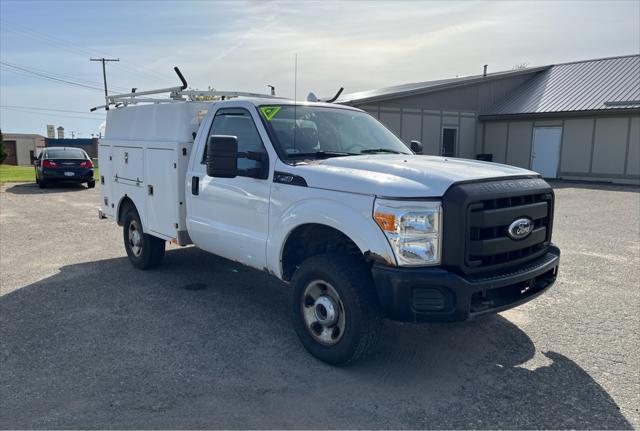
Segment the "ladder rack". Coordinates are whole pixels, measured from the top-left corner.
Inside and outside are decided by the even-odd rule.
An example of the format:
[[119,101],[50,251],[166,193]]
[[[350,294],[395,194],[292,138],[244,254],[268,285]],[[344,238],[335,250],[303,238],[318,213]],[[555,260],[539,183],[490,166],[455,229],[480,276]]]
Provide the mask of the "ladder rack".
[[[187,90],[187,82],[181,73],[178,67],[173,67],[181,82],[182,86],[170,87],[160,89],[143,91],[133,91],[129,93],[118,94],[106,96],[106,104],[89,109],[92,112],[101,109],[109,110],[110,105],[118,107],[124,105],[143,103],[170,103],[186,101],[196,101],[198,96],[218,96],[223,98],[228,97],[255,97],[271,99],[286,99],[275,95],[235,91],[209,91]],[[169,98],[156,98],[138,97],[141,96],[155,95],[169,93]]]

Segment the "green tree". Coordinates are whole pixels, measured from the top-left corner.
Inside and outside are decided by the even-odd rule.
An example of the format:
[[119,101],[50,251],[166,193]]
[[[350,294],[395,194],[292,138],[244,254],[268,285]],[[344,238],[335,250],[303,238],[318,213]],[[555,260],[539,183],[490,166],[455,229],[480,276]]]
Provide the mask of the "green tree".
[[4,163],[5,160],[8,155],[4,144],[3,137],[1,130],[0,131],[0,164]]

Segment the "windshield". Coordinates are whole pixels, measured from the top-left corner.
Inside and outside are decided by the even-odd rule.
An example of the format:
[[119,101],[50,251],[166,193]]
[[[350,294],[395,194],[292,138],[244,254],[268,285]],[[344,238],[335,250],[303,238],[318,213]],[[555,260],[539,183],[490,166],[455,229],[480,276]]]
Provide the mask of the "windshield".
[[288,159],[307,157],[325,157],[366,154],[387,153],[412,154],[405,144],[379,122],[366,113],[347,109],[312,106],[276,105],[272,106],[261,106],[259,110],[262,116],[280,155]]
[[46,150],[45,157],[51,159],[86,159],[85,153],[82,149],[72,148],[50,148]]

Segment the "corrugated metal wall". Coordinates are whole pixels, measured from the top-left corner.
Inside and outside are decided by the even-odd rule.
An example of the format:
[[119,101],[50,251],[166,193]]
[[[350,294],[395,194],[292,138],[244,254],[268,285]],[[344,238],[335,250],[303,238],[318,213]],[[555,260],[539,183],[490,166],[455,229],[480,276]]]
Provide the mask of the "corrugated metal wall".
[[365,104],[349,103],[368,112],[382,122],[408,145],[412,139],[422,141],[424,155],[442,155],[442,127],[455,127],[458,131],[458,157],[473,158],[480,153],[492,153],[494,161],[530,169],[534,127],[563,127],[560,152],[559,178],[607,181],[626,183],[640,183],[640,116],[626,114],[586,117],[572,117],[530,120],[525,119],[506,121],[479,121],[478,115],[503,98],[516,88],[537,75],[519,76],[419,95],[403,97]]
[[483,130],[477,119],[478,113],[496,103],[516,88],[534,76],[536,72],[532,73],[460,87],[418,95],[390,99],[380,102],[361,104],[349,103],[368,112],[382,122],[408,145],[412,139],[422,141],[424,154],[440,156],[442,148],[442,129],[447,126],[458,129],[457,157],[474,158],[481,150],[481,140],[479,134]]
[[558,178],[606,181],[625,183],[640,184],[640,116],[596,116],[592,117],[574,117],[543,120],[492,121],[484,123],[480,141],[482,152],[492,153],[494,161],[531,169],[531,158],[533,131],[534,127],[562,127],[562,136],[560,150],[560,165],[558,171]]
[[450,111],[402,107],[386,104],[358,106],[378,119],[408,145],[413,140],[417,140],[423,143],[423,153],[429,155],[440,155],[442,146],[442,129],[446,127],[456,128],[458,132],[458,157],[475,158],[477,143],[477,115],[472,112]]

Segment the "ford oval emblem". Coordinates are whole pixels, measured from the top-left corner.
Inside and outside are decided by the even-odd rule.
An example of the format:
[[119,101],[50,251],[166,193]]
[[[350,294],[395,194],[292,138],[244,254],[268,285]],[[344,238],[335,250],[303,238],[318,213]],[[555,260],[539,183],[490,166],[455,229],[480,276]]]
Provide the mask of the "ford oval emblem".
[[521,240],[527,237],[533,231],[534,225],[532,220],[528,218],[520,218],[515,220],[509,225],[508,230],[508,234],[512,239],[517,240]]

